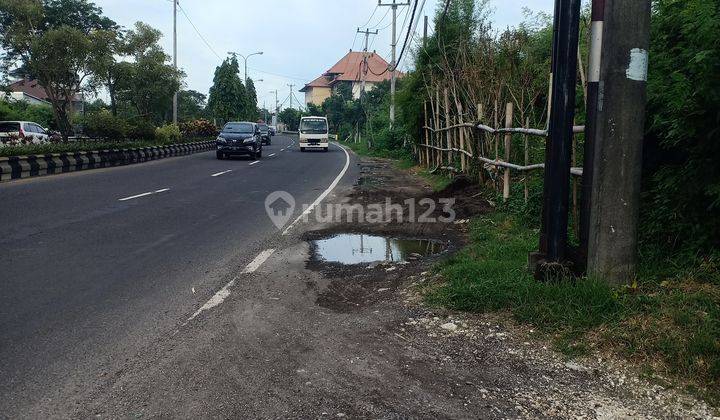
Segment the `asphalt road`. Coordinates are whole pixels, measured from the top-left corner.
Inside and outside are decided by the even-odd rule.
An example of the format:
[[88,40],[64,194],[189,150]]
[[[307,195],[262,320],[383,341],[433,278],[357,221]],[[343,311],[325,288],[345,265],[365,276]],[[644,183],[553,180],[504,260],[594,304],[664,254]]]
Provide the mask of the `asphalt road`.
[[300,203],[311,203],[332,183],[346,164],[346,153],[334,145],[328,153],[301,153],[291,137],[276,136],[259,163],[246,159],[216,160],[213,152],[157,161],[138,165],[24,180],[0,185],[0,247],[0,287],[0,418],[56,416],[48,408],[84,392],[85,384],[110,372],[157,338],[174,334],[183,323],[225,284],[234,271],[250,262],[279,231],[265,214],[265,196],[276,190],[288,191]]

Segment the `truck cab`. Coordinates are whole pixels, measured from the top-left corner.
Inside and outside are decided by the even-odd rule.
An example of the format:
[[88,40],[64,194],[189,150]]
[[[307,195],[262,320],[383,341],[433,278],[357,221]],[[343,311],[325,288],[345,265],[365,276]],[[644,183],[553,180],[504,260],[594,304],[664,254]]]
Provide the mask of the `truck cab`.
[[329,144],[328,122],[326,117],[309,116],[307,117],[302,117],[299,126],[299,144],[301,152],[312,149],[319,149],[327,152]]

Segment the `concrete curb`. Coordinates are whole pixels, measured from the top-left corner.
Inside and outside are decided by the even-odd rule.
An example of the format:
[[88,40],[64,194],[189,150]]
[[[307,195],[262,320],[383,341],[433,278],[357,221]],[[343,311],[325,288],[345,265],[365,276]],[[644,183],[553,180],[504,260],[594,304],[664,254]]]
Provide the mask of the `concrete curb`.
[[156,146],[140,148],[120,149],[39,155],[0,157],[0,182],[39,176],[134,164],[171,157],[187,155],[215,149],[215,140],[208,141],[162,146]]

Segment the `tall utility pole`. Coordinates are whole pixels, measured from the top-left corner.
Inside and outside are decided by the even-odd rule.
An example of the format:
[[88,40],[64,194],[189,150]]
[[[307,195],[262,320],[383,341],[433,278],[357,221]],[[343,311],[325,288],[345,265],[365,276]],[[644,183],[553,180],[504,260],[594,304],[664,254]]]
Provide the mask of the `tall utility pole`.
[[378,35],[378,30],[371,32],[368,27],[365,31],[361,31],[359,27],[356,32],[365,34],[364,53],[363,72],[362,77],[361,88],[361,92],[360,97],[362,98],[365,92],[366,84],[367,69],[368,63],[367,61],[368,57],[368,47],[369,35],[373,34],[374,35]]
[[268,92],[270,93],[274,93],[275,97],[275,112],[272,119],[272,125],[277,125],[277,120],[279,112],[278,92],[277,88],[276,90]]
[[546,152],[543,205],[539,255],[531,256],[531,261],[536,263],[536,274],[543,274],[544,263],[565,263],[567,259],[568,223],[571,158],[577,76],[577,51],[579,39],[580,0],[555,0],[552,66],[551,106],[550,111],[549,138],[546,143]]
[[274,91],[269,91],[270,94],[274,93],[275,97],[275,109],[276,115],[279,111],[278,93],[278,90],[272,90]]
[[587,114],[584,145],[583,172],[581,192],[581,199],[579,239],[580,244],[577,261],[583,270],[587,270],[589,230],[594,170],[595,154],[595,135],[598,107],[598,100],[600,92],[600,69],[602,58],[602,47],[604,23],[604,14],[605,0],[592,0],[589,54],[587,81],[586,110]]
[[293,102],[293,90],[294,84],[287,84],[288,87],[289,85],[290,91],[290,108],[292,108]]
[[428,28],[428,17],[426,14],[424,17],[424,21],[423,40],[423,48],[426,48],[427,44]]
[[402,3],[397,3],[397,0],[392,0],[392,3],[383,3],[382,0],[378,0],[378,6],[392,7],[392,38],[391,43],[392,51],[392,55],[390,67],[391,73],[391,93],[390,116],[390,122],[391,126],[394,125],[395,117],[395,103],[396,81],[397,73],[396,68],[397,64],[396,61],[397,31],[397,8],[401,6],[410,6],[410,2]]
[[[173,0],[173,64],[176,71],[177,69],[177,12],[178,0]],[[173,124],[177,124],[178,120],[178,92],[176,91],[173,96]]]
[[642,160],[651,11],[651,0],[604,0],[604,23],[600,69],[600,93],[597,98],[594,140],[594,162],[588,245],[588,272],[617,285],[630,281],[635,273],[637,261],[637,238],[639,214]]

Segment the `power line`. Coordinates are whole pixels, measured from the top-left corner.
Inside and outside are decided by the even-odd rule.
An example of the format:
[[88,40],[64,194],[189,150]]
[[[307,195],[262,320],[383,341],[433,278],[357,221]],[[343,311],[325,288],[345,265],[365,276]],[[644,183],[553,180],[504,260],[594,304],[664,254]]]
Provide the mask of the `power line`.
[[379,7],[379,5],[376,5],[376,6],[372,13],[370,17],[364,25],[361,25],[361,27],[367,27],[377,11]]
[[354,37],[352,45],[350,49],[351,50],[353,50],[356,42],[358,33],[356,32]]
[[200,38],[205,44],[208,48],[218,59],[222,60],[222,57],[216,52],[194,24],[186,12],[178,2],[178,7],[195,31]]
[[451,0],[446,0],[443,13],[441,18],[440,20],[441,24],[445,19],[447,15],[451,2]]
[[[370,29],[374,29],[378,28],[380,24],[382,24],[389,14],[390,13],[390,9],[387,9],[386,13],[385,14],[376,24],[369,28]],[[389,27],[390,25],[389,23],[388,25],[383,28],[383,29]]]
[[[403,55],[406,50],[411,32],[416,26],[413,25],[414,20],[416,11],[417,11],[419,0],[415,0],[415,1],[410,21],[410,25],[407,32],[404,43],[402,48],[398,59],[395,64],[395,68],[392,70],[396,70],[400,62],[402,61]],[[450,0],[447,3],[449,6]]]
[[257,72],[274,76],[281,77],[286,79],[302,81],[306,81],[308,79],[293,76],[285,75],[268,71],[262,70],[252,67],[247,67],[252,70]]

